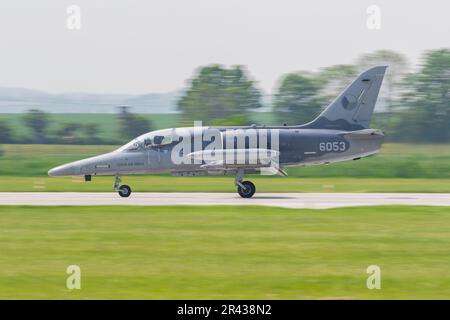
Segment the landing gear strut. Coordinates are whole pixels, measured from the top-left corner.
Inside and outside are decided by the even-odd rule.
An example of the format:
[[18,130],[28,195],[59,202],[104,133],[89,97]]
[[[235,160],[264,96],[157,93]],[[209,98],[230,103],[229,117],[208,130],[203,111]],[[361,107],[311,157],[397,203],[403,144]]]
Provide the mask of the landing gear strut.
[[238,194],[243,198],[251,198],[254,194],[256,190],[255,186],[252,182],[248,181],[242,181],[244,177],[244,172],[243,170],[239,170],[236,176],[235,180],[235,184],[237,187]]
[[119,176],[117,176],[115,177],[114,186],[114,190],[118,192],[118,194],[122,197],[128,197],[130,196],[132,192],[131,188],[127,185],[122,185],[119,187],[121,180]]

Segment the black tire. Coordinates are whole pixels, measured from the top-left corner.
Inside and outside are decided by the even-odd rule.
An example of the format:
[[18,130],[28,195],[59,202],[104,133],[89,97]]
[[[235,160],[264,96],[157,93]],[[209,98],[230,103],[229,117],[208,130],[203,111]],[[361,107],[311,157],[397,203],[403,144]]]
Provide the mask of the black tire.
[[248,181],[244,181],[240,183],[246,188],[244,189],[240,186],[238,186],[238,191],[239,195],[243,198],[251,198],[254,194],[256,190],[256,188],[254,184],[252,182]]
[[128,197],[130,196],[132,192],[131,188],[127,185],[123,185],[119,187],[118,192],[121,197]]

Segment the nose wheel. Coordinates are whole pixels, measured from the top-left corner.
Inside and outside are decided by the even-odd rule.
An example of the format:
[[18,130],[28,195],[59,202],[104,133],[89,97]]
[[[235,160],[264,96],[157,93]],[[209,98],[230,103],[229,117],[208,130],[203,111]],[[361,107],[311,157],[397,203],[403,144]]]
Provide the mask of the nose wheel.
[[131,188],[127,185],[121,185],[119,188],[119,182],[120,184],[121,180],[119,176],[117,176],[115,177],[114,186],[114,190],[116,190],[121,197],[128,197],[130,196],[132,192]]
[[132,192],[131,188],[127,185],[123,185],[119,187],[117,191],[118,191],[118,194],[122,197],[129,197]]

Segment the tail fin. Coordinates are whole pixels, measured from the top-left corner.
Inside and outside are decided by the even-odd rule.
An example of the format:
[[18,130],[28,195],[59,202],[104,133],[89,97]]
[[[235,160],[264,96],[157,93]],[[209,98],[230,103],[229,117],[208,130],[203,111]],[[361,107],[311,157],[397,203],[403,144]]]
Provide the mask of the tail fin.
[[331,129],[351,131],[365,129],[369,128],[371,118],[375,105],[382,82],[387,66],[378,66],[367,70],[361,74],[313,121],[301,126],[304,128],[314,128]]

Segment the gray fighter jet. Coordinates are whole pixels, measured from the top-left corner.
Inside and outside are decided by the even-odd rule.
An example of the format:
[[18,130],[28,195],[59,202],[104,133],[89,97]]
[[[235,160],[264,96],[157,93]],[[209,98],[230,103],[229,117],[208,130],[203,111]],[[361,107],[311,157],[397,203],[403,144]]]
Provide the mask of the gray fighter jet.
[[115,176],[114,189],[123,197],[131,196],[131,188],[127,185],[120,185],[120,176],[134,174],[144,174],[154,172],[170,172],[176,176],[229,175],[235,176],[235,184],[240,197],[251,198],[255,192],[255,185],[249,181],[244,181],[244,174],[278,174],[286,177],[284,168],[288,166],[301,166],[333,163],[339,161],[356,160],[379,152],[384,136],[380,130],[369,128],[371,118],[386,69],[386,66],[378,66],[363,72],[314,120],[302,125],[221,127],[205,127],[196,122],[193,127],[174,128],[150,132],[140,136],[113,152],[69,163],[52,169],[47,173],[51,176],[84,176],[86,181],[97,175],[108,175]]

